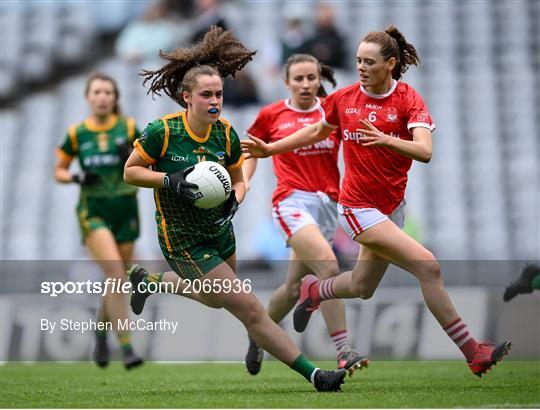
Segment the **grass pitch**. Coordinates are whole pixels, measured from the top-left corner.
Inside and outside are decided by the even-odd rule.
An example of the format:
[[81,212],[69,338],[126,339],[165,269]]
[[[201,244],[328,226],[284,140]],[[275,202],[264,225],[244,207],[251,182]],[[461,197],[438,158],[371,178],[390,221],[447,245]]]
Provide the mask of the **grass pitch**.
[[[47,363],[33,364],[8,364],[0,367],[0,406],[12,408],[113,408],[118,407],[141,408],[330,408],[385,408],[408,407],[420,408],[479,407],[540,407],[540,361],[504,361],[480,379],[473,375],[463,362],[373,361],[368,369],[357,373],[351,378],[347,377],[341,393],[319,393],[302,377],[278,362],[268,361],[263,364],[262,372],[255,377],[248,374],[241,363],[221,364],[182,364],[176,365],[147,363],[142,367],[129,372],[125,371],[117,361],[104,370],[96,368],[92,363],[62,364]],[[318,362],[322,368],[333,368],[334,362]]]

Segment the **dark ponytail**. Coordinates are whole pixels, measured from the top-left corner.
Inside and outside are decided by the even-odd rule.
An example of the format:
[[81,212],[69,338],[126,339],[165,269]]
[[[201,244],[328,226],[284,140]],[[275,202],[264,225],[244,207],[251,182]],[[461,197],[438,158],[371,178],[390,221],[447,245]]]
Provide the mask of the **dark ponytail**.
[[370,32],[363,38],[362,42],[377,43],[381,48],[381,55],[386,61],[392,57],[396,58],[396,64],[392,72],[392,76],[395,80],[399,80],[408,69],[410,65],[418,65],[420,61],[415,48],[412,44],[408,43],[403,35],[396,26],[391,25],[383,32]]
[[392,74],[394,79],[399,80],[403,74],[407,71],[409,66],[413,65],[417,66],[419,63],[419,59],[417,52],[415,48],[412,44],[408,43],[402,33],[395,26],[391,25],[384,31],[396,41],[398,46],[399,56],[396,66],[394,69]]
[[[321,63],[319,64],[320,68],[320,72],[321,80],[325,80],[331,83],[334,88],[336,87],[337,83],[334,77],[334,70],[330,67],[324,64]],[[321,81],[321,85],[318,91],[317,96],[322,97],[326,97],[327,93],[323,86]]]

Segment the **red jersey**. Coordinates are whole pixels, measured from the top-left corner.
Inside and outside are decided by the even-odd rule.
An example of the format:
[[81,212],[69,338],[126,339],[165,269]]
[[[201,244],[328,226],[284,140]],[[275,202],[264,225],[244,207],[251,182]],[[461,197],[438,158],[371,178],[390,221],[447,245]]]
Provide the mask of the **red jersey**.
[[344,153],[345,173],[339,200],[341,204],[356,208],[376,208],[386,215],[391,214],[403,200],[407,181],[407,173],[411,166],[413,160],[384,147],[365,147],[361,145],[362,132],[361,119],[366,119],[382,132],[388,135],[406,140],[412,140],[412,129],[416,127],[424,127],[434,131],[435,126],[421,96],[409,85],[394,80],[392,87],[385,95],[375,95],[370,93],[357,83],[337,91],[326,98],[321,105],[324,124],[330,127],[340,127]]
[[[337,202],[339,195],[339,184],[338,153],[340,140],[335,130],[328,138],[315,144],[297,149],[292,152],[280,154],[272,157],[275,174],[277,178],[277,186],[274,191],[272,200],[274,205],[287,196],[294,190],[301,190],[309,192],[322,191]],[[322,118],[320,107],[320,101],[317,97],[317,104],[309,110],[302,110],[292,107],[287,100],[277,102],[264,107],[260,111],[258,116],[252,126],[248,129],[248,133],[268,143],[280,140],[305,126],[319,122]]]

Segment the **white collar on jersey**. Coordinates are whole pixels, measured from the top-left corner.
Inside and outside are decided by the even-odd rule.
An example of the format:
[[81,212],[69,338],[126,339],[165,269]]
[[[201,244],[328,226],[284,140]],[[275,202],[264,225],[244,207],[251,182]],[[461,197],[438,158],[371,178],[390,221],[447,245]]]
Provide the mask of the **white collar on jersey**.
[[376,94],[368,92],[361,84],[360,88],[363,93],[372,98],[378,99],[382,99],[387,97],[391,95],[393,93],[397,86],[398,82],[394,79],[392,80],[393,82],[391,88],[386,93],[382,94]]
[[306,110],[299,109],[294,107],[290,104],[289,99],[285,99],[284,102],[287,108],[296,112],[303,113],[310,113],[315,111],[319,109],[320,105],[320,99],[317,97],[315,97],[316,102],[313,107],[310,108]]

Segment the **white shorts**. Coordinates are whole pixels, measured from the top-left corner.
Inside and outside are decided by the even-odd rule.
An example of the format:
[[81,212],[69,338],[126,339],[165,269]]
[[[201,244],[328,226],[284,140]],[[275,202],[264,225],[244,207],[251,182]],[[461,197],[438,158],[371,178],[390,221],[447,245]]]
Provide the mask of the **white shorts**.
[[292,194],[280,201],[273,207],[272,211],[274,222],[286,242],[300,229],[305,226],[313,224],[318,226],[321,232],[327,241],[332,243],[338,223],[336,207],[337,203],[330,198],[324,192],[310,192],[294,190]]
[[405,221],[405,207],[406,203],[405,200],[396,208],[392,214],[388,215],[383,214],[382,212],[375,208],[352,208],[339,204],[338,205],[338,213],[340,223],[349,237],[353,239],[364,231],[388,219],[392,221],[401,229],[403,228]]

